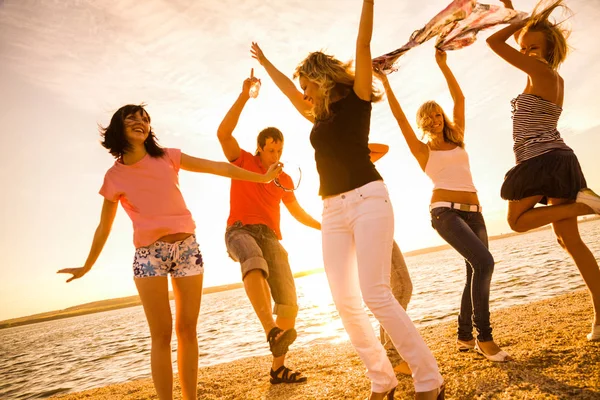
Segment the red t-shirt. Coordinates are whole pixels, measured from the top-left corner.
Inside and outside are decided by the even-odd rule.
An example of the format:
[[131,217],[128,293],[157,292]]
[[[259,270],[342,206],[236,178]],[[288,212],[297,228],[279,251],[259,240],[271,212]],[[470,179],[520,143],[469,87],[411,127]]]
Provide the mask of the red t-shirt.
[[[272,182],[266,184],[232,179],[230,191],[230,214],[227,223],[228,227],[237,221],[241,221],[243,225],[252,224],[264,224],[273,230],[281,241],[280,222],[280,200],[287,204],[296,200],[294,193],[285,191],[277,186]],[[259,155],[254,155],[241,149],[240,157],[231,163],[243,169],[263,174],[268,170],[262,166]],[[281,173],[277,180],[285,187],[294,187],[291,179],[286,173]]]

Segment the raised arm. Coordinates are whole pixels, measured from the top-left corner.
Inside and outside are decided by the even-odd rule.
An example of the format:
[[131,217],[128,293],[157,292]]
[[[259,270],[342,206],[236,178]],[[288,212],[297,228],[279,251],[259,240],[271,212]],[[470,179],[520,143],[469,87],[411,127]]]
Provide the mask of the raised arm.
[[513,3],[512,5],[512,0],[500,0],[501,3],[503,3],[504,7],[508,9],[514,10]]
[[304,94],[298,90],[293,81],[281,72],[267,59],[257,43],[252,42],[251,51],[252,57],[258,61],[263,67],[272,80],[281,91],[291,102],[301,115],[313,123],[315,119],[309,114],[313,107],[310,102],[304,99]]
[[438,49],[436,49],[436,56],[435,54],[436,61],[445,78],[454,103],[453,117],[453,121],[464,133],[465,125],[465,97],[455,77],[446,62],[447,56],[446,52]]
[[233,132],[239,120],[242,111],[246,103],[250,99],[249,92],[252,84],[257,78],[252,77],[244,80],[242,90],[238,97],[222,121],[217,131],[217,136],[221,145],[224,154],[229,161],[232,162],[239,158],[241,153],[241,150],[237,141],[233,136]]
[[[500,0],[503,4],[505,8],[509,9],[514,10],[514,7],[511,0]],[[513,36],[516,42],[518,43],[519,31],[518,31],[514,33]]]
[[297,200],[295,200],[287,203],[284,203],[286,207],[292,216],[298,221],[306,226],[316,229],[321,230],[321,223],[316,220],[305,211],[299,204]]
[[488,45],[496,54],[515,67],[523,71],[533,78],[534,77],[542,76],[551,72],[547,65],[533,57],[523,54],[506,43],[506,40],[522,29],[526,22],[525,20],[509,25],[490,36],[486,41]]
[[80,278],[90,271],[100,254],[106,242],[111,230],[118,207],[118,202],[113,202],[105,199],[103,205],[99,224],[94,235],[92,245],[87,258],[83,267],[75,268],[67,268],[57,271],[57,273],[73,274],[66,282],[71,282],[72,280]]
[[363,0],[363,3],[356,46],[355,75],[354,90],[358,97],[364,100],[370,101],[372,94],[372,81],[373,77],[371,53],[370,47],[373,25],[374,0]]
[[411,152],[416,159],[423,170],[424,170],[428,160],[429,152],[427,145],[419,140],[404,113],[390,85],[386,75],[377,73],[377,76],[381,81],[384,87],[390,108],[398,124],[408,146]]
[[180,165],[181,169],[192,172],[207,173],[227,177],[234,179],[243,180],[260,183],[268,183],[281,173],[282,167],[280,163],[276,163],[272,164],[264,175],[255,173],[238,167],[228,163],[209,160],[193,157],[182,152]]

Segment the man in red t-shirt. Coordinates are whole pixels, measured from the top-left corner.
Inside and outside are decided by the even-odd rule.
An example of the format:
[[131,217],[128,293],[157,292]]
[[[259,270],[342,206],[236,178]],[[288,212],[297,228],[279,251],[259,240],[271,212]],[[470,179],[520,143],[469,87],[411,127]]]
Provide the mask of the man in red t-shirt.
[[[304,225],[317,229],[321,227],[320,223],[310,216],[298,203],[292,191],[282,188],[293,188],[292,179],[283,172],[278,178],[279,183],[260,184],[236,180],[231,180],[230,201],[230,211],[225,238],[228,252],[233,260],[240,262],[245,290],[252,305],[265,331],[270,348],[274,358],[271,371],[271,383],[303,383],[307,379],[298,372],[293,372],[283,365],[289,345],[296,339],[295,321],[298,311],[296,290],[286,251],[281,244],[280,219],[280,201],[284,203],[291,215]],[[257,138],[257,150],[255,155],[241,149],[233,134],[241,113],[249,97],[249,91],[256,78],[251,77],[244,81],[242,91],[220,125],[217,135],[225,155],[232,164],[251,171],[264,173],[273,163],[278,163],[282,153],[284,141],[282,133],[276,128],[270,127],[261,131]],[[271,311],[271,297],[275,304]],[[277,319],[273,319],[273,314],[277,314]]]

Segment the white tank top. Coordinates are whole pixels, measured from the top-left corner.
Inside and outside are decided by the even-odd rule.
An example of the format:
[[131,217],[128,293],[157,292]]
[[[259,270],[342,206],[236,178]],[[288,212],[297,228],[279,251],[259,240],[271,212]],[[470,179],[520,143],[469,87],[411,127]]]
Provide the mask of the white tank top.
[[462,148],[458,146],[451,150],[436,151],[429,149],[429,157],[424,171],[432,181],[434,185],[433,190],[440,189],[469,192],[477,192],[473,182],[470,167],[468,153]]

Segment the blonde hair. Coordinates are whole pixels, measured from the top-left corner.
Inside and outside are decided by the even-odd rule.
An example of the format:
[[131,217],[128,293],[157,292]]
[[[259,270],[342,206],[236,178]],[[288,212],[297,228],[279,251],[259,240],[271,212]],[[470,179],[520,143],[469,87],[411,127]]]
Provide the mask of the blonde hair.
[[[570,29],[560,26],[574,13],[565,5],[563,0],[540,0],[534,9],[531,16],[526,22],[519,35],[519,42],[525,33],[530,32],[539,32],[543,34],[546,40],[546,54],[543,56],[553,70],[557,70],[560,65],[566,58],[569,51],[567,40],[570,35]],[[560,23],[550,19],[550,14],[559,7],[563,9],[563,15],[565,17]]]
[[[344,97],[352,90],[355,80],[355,76],[352,66],[352,61],[343,62],[318,50],[317,52],[312,52],[297,66],[293,75],[293,79],[303,77],[315,83],[319,88],[319,95],[322,100],[314,104],[311,114],[317,119],[324,119],[330,116],[330,108],[332,95]],[[373,84],[372,89],[371,102],[376,102],[382,99],[382,93]]]
[[464,132],[449,119],[441,107],[434,101],[427,101],[418,108],[417,115],[417,126],[423,131],[423,135],[427,140],[428,142],[431,141],[431,129],[433,124],[433,120],[430,116],[432,112],[439,112],[442,114],[444,121],[443,133],[444,141],[447,142],[453,143],[462,148],[465,148],[464,140]]

